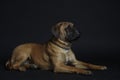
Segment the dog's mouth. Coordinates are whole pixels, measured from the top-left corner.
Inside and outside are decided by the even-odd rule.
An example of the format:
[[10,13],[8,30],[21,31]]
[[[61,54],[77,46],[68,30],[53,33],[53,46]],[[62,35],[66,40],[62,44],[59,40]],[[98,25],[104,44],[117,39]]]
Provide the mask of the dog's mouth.
[[66,41],[71,42],[79,39],[80,37],[80,35],[73,35],[75,36],[71,35],[67,37],[66,36]]

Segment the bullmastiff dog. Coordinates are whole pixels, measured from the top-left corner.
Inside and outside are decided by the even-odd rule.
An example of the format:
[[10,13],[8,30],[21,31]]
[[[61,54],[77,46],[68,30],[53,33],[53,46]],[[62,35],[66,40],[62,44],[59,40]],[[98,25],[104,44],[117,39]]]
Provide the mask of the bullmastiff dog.
[[79,38],[80,37],[80,33],[79,32],[76,28],[73,23],[69,22],[60,22],[58,23],[52,27],[52,32],[53,36],[49,41],[42,44],[32,43],[28,43],[20,45],[15,48],[11,57],[6,63],[6,67],[11,70],[27,71],[26,70],[26,69],[31,68],[39,68],[45,70],[52,70],[57,73],[74,73],[90,75],[91,73],[92,72],[87,69],[102,70],[104,70],[108,68],[105,66],[95,65],[84,62],[77,60],[75,56],[73,50],[72,52],[71,46],[72,42]]

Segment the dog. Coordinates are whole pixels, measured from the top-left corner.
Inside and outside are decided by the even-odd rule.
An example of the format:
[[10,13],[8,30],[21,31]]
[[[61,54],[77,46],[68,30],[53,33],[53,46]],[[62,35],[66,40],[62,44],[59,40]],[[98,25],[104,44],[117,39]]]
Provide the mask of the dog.
[[17,46],[13,51],[13,53],[11,57],[6,63],[6,67],[11,70],[27,71],[26,70],[26,69],[31,68],[39,68],[43,70],[53,70],[53,72],[60,73],[71,73],[84,74],[89,75],[93,73],[87,69],[102,70],[104,70],[108,68],[105,66],[95,65],[84,62],[77,60],[71,48],[71,43],[80,37],[80,33],[76,28],[72,22],[60,22],[58,23],[52,27],[52,31],[53,37],[48,41],[42,44],[32,43],[28,43]]

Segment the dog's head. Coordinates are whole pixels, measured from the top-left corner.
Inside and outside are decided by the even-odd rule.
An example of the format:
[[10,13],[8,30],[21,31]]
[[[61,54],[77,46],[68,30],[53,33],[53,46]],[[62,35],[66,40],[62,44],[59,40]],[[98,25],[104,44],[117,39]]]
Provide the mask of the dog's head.
[[70,42],[75,40],[79,38],[80,37],[80,33],[79,32],[76,28],[73,23],[69,22],[60,22],[58,23],[54,26],[52,28],[52,32],[54,36],[55,37],[64,41],[66,41]]

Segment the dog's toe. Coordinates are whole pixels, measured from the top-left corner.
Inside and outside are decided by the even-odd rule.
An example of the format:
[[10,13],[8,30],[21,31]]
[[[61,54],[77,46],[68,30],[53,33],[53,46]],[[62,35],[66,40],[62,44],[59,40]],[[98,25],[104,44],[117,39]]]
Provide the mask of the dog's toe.
[[107,68],[108,67],[105,66],[101,67],[101,70],[106,70]]
[[87,75],[91,75],[93,73],[90,71],[86,71],[81,74]]
[[87,71],[86,74],[87,75],[91,75],[93,73],[91,71]]

